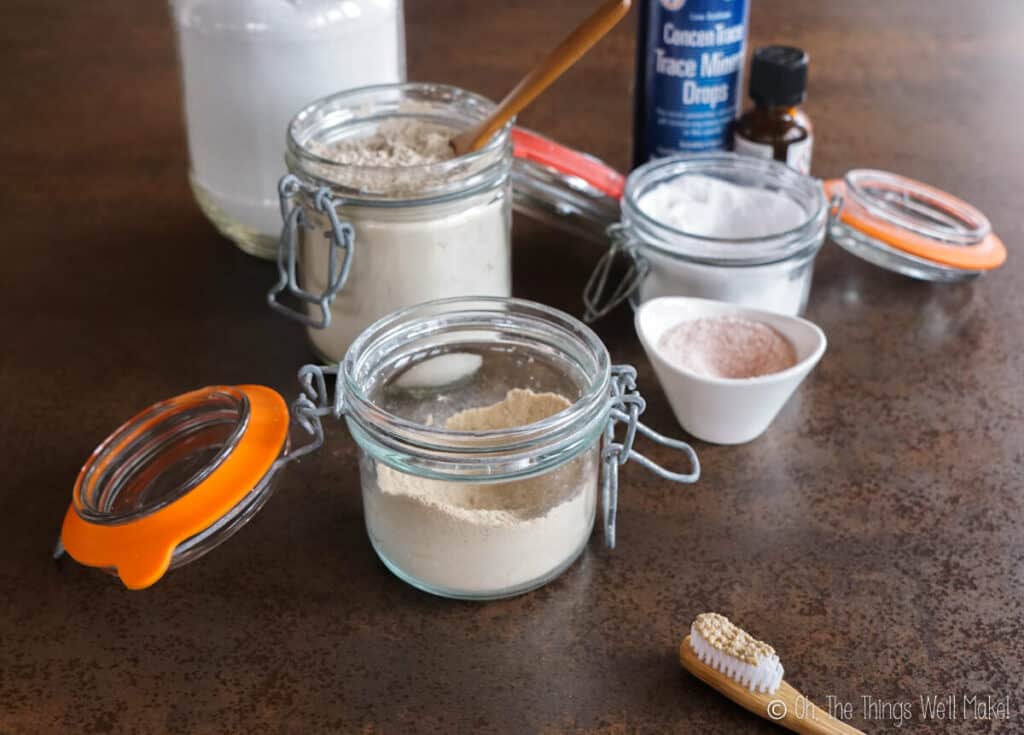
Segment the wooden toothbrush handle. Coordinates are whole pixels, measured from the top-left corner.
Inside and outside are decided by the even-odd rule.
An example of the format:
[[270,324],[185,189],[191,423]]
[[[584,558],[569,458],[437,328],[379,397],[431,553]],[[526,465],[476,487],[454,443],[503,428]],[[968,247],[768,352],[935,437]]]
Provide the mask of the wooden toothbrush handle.
[[549,53],[547,57],[533,68],[500,103],[495,111],[478,127],[473,128],[465,139],[455,144],[456,152],[465,144],[468,151],[476,150],[489,140],[504,124],[538,96],[581,57],[625,16],[631,5],[631,0],[605,0],[599,8]]
[[739,705],[756,715],[802,735],[864,735],[863,732],[836,719],[815,705],[805,696],[784,681],[773,694],[757,693],[699,660],[694,652],[687,634],[679,649],[680,664],[696,677]]

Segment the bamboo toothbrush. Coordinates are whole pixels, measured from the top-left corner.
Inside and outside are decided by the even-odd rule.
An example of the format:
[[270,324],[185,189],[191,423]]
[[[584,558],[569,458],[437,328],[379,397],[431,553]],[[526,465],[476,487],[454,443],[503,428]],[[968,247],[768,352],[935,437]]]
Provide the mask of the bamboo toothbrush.
[[865,735],[862,731],[845,724],[818,707],[783,680],[783,667],[772,646],[755,639],[718,613],[703,613],[696,618],[680,647],[680,663],[692,674],[747,710],[792,731],[806,735]]
[[538,64],[529,71],[489,116],[478,124],[453,138],[451,144],[456,154],[461,155],[479,149],[509,120],[537,97],[578,60],[599,40],[610,31],[629,10],[632,0],[605,0],[592,15],[585,20]]

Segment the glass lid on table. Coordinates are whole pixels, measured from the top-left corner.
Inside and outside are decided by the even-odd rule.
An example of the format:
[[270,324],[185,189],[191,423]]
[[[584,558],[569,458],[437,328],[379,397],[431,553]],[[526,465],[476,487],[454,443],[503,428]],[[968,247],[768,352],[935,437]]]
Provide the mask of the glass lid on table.
[[55,556],[68,552],[79,562],[116,573],[128,589],[140,589],[154,584],[167,570],[197,559],[230,537],[262,507],[272,492],[274,476],[286,460],[305,452],[289,450],[289,410],[283,398],[270,388],[249,386],[210,386],[155,404],[118,428],[94,451],[80,471],[65,518]]
[[619,202],[624,190],[626,178],[603,161],[590,155],[573,150],[535,132],[521,127],[515,127],[512,131],[515,158],[512,169],[515,209],[522,214],[592,240],[604,241],[607,227],[617,221],[620,215]]
[[862,169],[849,171],[844,178],[826,181],[823,186],[833,202],[833,212],[828,231],[834,241],[849,252],[880,267],[918,279],[941,282],[956,282],[970,279],[1002,265],[1006,258],[1006,247],[992,231],[989,221],[978,209],[951,194],[906,177],[877,170]]

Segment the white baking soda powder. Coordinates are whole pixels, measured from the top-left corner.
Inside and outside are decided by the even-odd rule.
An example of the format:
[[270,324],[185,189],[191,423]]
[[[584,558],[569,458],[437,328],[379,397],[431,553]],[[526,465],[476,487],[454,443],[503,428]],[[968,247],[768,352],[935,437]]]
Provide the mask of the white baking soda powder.
[[686,175],[662,184],[643,196],[639,203],[640,209],[658,222],[691,235],[721,239],[737,239],[767,237],[783,233],[798,227],[806,221],[807,215],[799,205],[786,195],[767,189],[743,186],[710,176]]
[[[779,259],[771,257],[772,238],[800,227],[808,221],[809,215],[794,199],[780,191],[736,184],[710,176],[684,175],[656,187],[641,196],[637,205],[642,212],[662,225],[679,231],[679,235],[659,243],[658,248],[643,248],[642,255],[651,267],[639,290],[640,302],[663,296],[687,296],[720,300],[793,315],[802,312],[810,289],[812,259],[790,257]],[[766,263],[750,265],[741,262],[745,257],[765,255]]]
[[[491,483],[433,480],[405,473],[378,462],[363,471],[377,475],[373,478],[364,476],[364,504],[368,531],[375,548],[391,565],[420,585],[450,594],[470,596],[496,596],[540,582],[572,560],[587,542],[593,523],[598,472],[598,446],[547,473],[519,480]],[[514,389],[498,404],[461,411],[447,419],[446,428],[459,431],[482,431],[527,425],[543,419],[571,405],[561,395]]]

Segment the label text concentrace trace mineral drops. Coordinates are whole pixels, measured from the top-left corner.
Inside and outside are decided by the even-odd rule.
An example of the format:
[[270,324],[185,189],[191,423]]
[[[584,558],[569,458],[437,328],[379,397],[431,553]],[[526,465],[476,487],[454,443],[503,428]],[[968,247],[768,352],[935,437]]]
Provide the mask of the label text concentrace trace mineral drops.
[[747,0],[646,0],[640,4],[634,127],[634,166],[654,158],[674,154],[729,148],[731,124],[738,111],[740,82],[745,54]]

